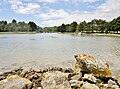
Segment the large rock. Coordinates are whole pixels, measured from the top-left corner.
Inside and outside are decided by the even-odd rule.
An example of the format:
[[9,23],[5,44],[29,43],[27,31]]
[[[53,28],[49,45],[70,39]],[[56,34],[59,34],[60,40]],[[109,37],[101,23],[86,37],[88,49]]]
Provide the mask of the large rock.
[[43,89],[71,89],[70,83],[69,83],[67,79],[68,75],[68,74],[57,71],[55,72],[48,72],[44,74],[45,76],[42,82],[41,81],[41,86],[42,84]]
[[17,75],[13,75],[9,77],[8,78],[1,81],[0,82],[0,89],[27,89],[25,88],[30,89],[32,87],[32,83],[28,80],[24,78],[22,78]]
[[111,77],[111,70],[109,69],[109,65],[105,62],[99,62],[93,57],[86,54],[80,54],[82,55],[78,54],[76,55],[74,55],[74,56],[76,60],[75,68],[75,72],[78,72],[79,71],[79,67],[80,68],[82,72],[87,73],[91,73],[95,76],[99,77],[100,76],[107,77]]

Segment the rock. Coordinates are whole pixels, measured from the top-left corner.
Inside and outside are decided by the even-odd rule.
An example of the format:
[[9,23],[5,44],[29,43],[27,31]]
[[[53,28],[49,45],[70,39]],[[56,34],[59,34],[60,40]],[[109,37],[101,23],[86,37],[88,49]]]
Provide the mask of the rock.
[[79,89],[101,89],[99,87],[94,84],[87,83],[83,84],[83,86]]
[[30,82],[28,79],[22,78],[17,75],[13,75],[9,77],[8,78],[1,81],[0,82],[0,89],[27,89],[25,88],[30,89],[32,86],[31,80]]
[[120,73],[116,78],[119,85],[120,85]]
[[38,87],[37,89],[44,89],[42,87]]
[[68,81],[70,82],[72,88],[75,89],[80,88],[82,86],[83,82],[84,81],[73,80]]
[[29,72],[27,71],[22,71],[20,75],[21,77],[25,77],[25,75]]
[[69,77],[68,75],[69,80],[81,80],[82,78],[82,73],[81,72],[76,74],[72,73],[74,74],[69,74]]
[[64,71],[64,73],[73,73],[74,71],[70,68],[65,68]]
[[96,84],[97,80],[92,74],[85,74],[83,78],[84,81],[89,81],[87,82],[92,83]]
[[0,81],[6,78],[5,76],[0,76]]
[[102,89],[120,89],[118,85],[115,85],[109,86],[109,84],[104,84],[99,88]]
[[110,79],[108,82],[108,88],[115,89],[119,89],[119,87],[116,82]]
[[69,83],[67,79],[68,75],[68,74],[57,71],[53,72],[48,72],[44,74],[45,76],[42,82],[41,83],[41,84],[43,88],[44,89],[71,89],[70,83]]
[[99,77],[100,76],[107,77],[111,77],[111,70],[109,69],[109,65],[105,62],[99,62],[93,57],[86,54],[80,54],[82,55],[78,54],[76,55],[74,55],[74,56],[76,60],[75,68],[75,72],[77,72],[81,69],[82,72],[85,73],[91,73],[95,76]]

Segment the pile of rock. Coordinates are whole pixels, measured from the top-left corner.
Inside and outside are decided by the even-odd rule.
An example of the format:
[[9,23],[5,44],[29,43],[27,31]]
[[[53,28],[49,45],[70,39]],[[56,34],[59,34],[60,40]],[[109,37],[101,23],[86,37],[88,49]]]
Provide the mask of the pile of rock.
[[25,71],[22,67],[15,68],[14,70],[4,73],[0,75],[0,89],[120,89],[120,74],[118,77],[114,78],[111,76],[111,71],[107,63],[103,62],[99,62],[94,58],[91,56],[84,54],[77,54],[79,55],[75,55],[76,62],[75,64],[75,68],[73,69],[69,68],[51,67],[43,69],[38,70],[38,71],[30,69],[29,71]]

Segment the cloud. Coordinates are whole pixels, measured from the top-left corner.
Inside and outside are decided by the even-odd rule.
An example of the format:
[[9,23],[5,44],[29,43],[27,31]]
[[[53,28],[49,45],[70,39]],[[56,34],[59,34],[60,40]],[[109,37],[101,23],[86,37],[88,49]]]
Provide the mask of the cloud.
[[9,0],[7,1],[11,4],[11,8],[17,13],[24,14],[33,14],[34,13],[36,9],[40,8],[40,5],[36,3],[23,3],[22,1],[18,0]]
[[[90,12],[85,11],[75,10],[74,11],[70,9],[69,11],[65,10],[65,8],[50,8],[48,4],[46,4],[46,3],[50,3],[52,3],[54,6],[55,2],[57,2],[62,1],[69,4],[68,1],[74,3],[74,5],[79,2],[85,2],[86,4],[86,1],[89,6],[90,4],[88,3],[94,3],[92,2],[101,1],[99,0],[33,0],[35,1],[29,0],[8,0],[8,1],[11,5],[12,10],[16,12],[16,13],[25,14],[31,14],[35,17],[37,17],[37,21],[38,20],[40,21],[40,25],[45,26],[50,26],[61,25],[63,23],[70,23],[74,21],[77,21],[78,23],[84,21],[84,20],[89,21],[95,18],[98,19],[104,19],[108,21],[112,20],[114,18],[119,16],[120,14],[120,7],[119,9],[120,4],[120,0],[107,0],[102,4],[98,6],[96,5],[95,4],[93,8],[97,8],[93,11],[88,11]],[[46,5],[42,5],[38,2],[47,2],[42,4],[45,4]],[[44,8],[44,6],[45,6],[47,5],[48,8]]]
[[64,1],[77,3],[80,2],[87,2],[92,3],[93,2],[100,1],[98,0],[64,0]]
[[53,3],[59,0],[38,0],[36,1],[42,2]]
[[[120,7],[120,0],[115,0],[117,1],[111,0],[107,0],[106,2],[97,7],[96,6],[96,10],[91,12],[83,11],[75,11],[69,12],[62,9],[54,10],[56,9],[52,10],[48,10],[48,12],[47,13],[43,13],[39,15],[38,15],[41,20],[42,18],[42,23],[40,23],[44,26],[50,26],[61,25],[63,23],[70,23],[74,21],[77,21],[78,23],[85,20],[88,21],[89,21],[96,18],[97,19],[103,19],[109,21],[110,21],[114,18],[118,17],[120,14],[120,10],[119,5]],[[59,19],[54,19],[57,18]],[[85,0],[87,1],[89,0]]]

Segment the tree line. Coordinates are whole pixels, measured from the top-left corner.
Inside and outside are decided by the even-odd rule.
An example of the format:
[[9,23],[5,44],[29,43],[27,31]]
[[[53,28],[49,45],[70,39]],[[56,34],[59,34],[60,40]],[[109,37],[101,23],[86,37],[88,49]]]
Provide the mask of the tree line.
[[0,32],[42,32],[43,30],[43,28],[36,25],[34,22],[30,21],[29,23],[25,23],[24,21],[22,22],[18,22],[14,19],[13,18],[12,22],[8,23],[7,21],[0,21]]
[[64,24],[63,22],[63,24],[59,26],[50,27],[46,27],[45,26],[44,31],[49,32],[73,32],[80,33],[78,32],[89,33],[120,33],[120,16],[116,18],[109,22],[105,21],[107,20],[98,19],[94,19],[89,22],[84,21],[79,23],[79,24],[76,22],[75,21],[70,24]]

